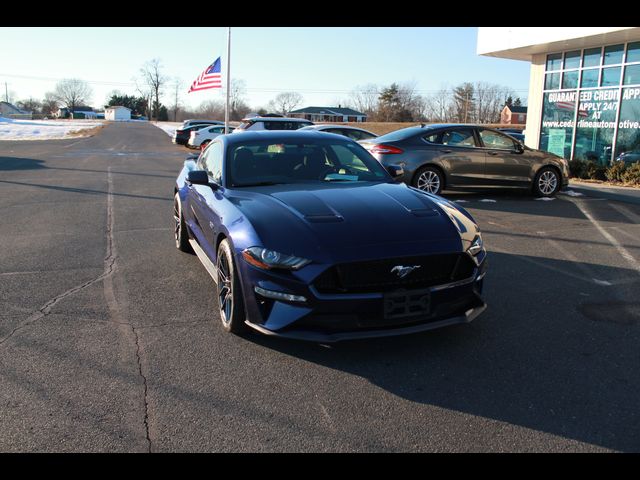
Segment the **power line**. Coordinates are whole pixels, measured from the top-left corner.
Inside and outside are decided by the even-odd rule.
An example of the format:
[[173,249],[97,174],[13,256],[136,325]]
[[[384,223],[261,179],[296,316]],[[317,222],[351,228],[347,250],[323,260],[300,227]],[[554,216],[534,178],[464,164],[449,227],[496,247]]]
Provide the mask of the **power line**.
[[[277,93],[293,91],[310,94],[316,93],[321,94],[349,94],[355,91],[355,89],[319,89],[297,88],[285,88],[259,87],[253,88],[245,88],[246,92],[264,93]],[[137,87],[137,84],[133,82],[114,82],[90,80],[85,80],[86,83],[98,85],[106,85],[126,87]],[[43,77],[19,75],[7,74],[0,73],[0,77],[6,77],[48,81],[60,81],[65,79],[50,77]],[[433,90],[415,89],[414,93],[427,94],[440,93],[442,89]],[[528,93],[529,89],[509,89],[516,93],[523,92]]]

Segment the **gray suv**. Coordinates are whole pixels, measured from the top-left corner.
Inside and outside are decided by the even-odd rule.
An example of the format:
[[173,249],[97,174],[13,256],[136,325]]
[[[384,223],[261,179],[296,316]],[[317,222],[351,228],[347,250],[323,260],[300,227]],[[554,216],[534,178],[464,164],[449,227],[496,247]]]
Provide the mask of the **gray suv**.
[[404,172],[398,180],[430,193],[440,194],[444,188],[487,186],[530,188],[535,196],[549,197],[568,184],[569,167],[566,160],[551,153],[535,150],[525,146],[517,140],[497,130],[480,125],[450,124],[432,124],[401,129],[376,138],[358,142],[386,167],[393,165],[401,167]]

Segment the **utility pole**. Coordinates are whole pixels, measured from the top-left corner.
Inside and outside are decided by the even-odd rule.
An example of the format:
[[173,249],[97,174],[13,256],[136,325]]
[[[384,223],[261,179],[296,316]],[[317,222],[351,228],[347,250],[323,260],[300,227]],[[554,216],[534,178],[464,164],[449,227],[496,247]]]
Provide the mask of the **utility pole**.
[[469,92],[467,91],[466,95],[465,108],[464,123],[467,123],[468,105],[469,101]]
[[8,104],[9,101],[8,96],[8,88],[6,80],[5,83],[5,100]]
[[178,91],[180,83],[178,79],[176,79],[175,92],[174,114],[174,122],[176,122],[178,106]]

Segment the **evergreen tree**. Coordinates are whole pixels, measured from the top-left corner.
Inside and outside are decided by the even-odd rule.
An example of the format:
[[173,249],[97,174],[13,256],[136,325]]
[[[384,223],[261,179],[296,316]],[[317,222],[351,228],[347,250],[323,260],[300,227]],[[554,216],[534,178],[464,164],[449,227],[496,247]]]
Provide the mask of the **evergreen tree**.
[[519,97],[517,98],[516,99],[514,103],[514,106],[522,106],[522,103],[520,98]]
[[474,88],[473,84],[467,82],[460,85],[453,90],[454,99],[453,99],[456,121],[466,123],[473,122],[474,120],[475,103],[474,96]]

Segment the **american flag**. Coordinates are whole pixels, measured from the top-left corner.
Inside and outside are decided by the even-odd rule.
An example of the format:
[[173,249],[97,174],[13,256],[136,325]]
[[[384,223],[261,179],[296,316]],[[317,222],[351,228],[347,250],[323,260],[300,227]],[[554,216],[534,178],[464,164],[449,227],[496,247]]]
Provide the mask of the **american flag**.
[[222,88],[221,71],[221,60],[219,56],[211,65],[207,67],[193,83],[188,92],[189,93],[196,91],[214,88]]

